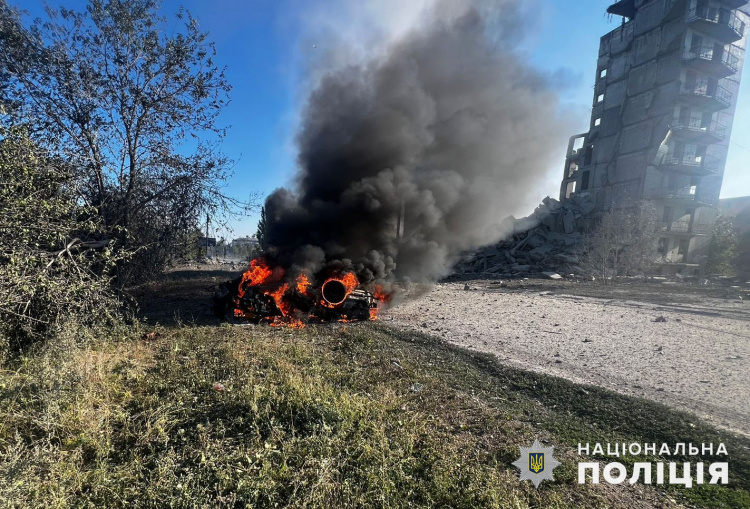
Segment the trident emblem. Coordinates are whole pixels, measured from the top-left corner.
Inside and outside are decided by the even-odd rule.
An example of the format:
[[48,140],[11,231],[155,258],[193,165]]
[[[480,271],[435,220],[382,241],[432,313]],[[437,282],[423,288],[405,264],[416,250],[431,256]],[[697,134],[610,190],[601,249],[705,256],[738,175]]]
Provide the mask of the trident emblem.
[[544,453],[529,453],[529,469],[533,472],[538,474],[544,470]]

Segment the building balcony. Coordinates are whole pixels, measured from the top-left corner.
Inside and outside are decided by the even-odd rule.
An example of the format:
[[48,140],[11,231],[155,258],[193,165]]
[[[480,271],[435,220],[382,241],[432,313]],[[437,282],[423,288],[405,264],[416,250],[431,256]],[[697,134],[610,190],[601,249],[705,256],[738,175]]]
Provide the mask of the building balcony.
[[691,27],[704,33],[714,38],[727,43],[732,43],[742,39],[745,29],[745,22],[732,10],[704,5],[689,10],[687,22]]
[[686,142],[706,145],[722,141],[726,136],[726,127],[714,121],[708,124],[703,123],[700,119],[691,119],[684,121],[676,118],[674,122],[670,127],[673,134],[678,138]]
[[683,83],[680,90],[680,99],[683,101],[700,108],[704,111],[717,111],[731,107],[732,98],[732,94],[724,88],[706,80],[699,80],[699,81],[687,84]]
[[710,225],[706,223],[698,223],[680,220],[681,221],[675,221],[669,224],[663,225],[662,230],[666,232],[676,234],[699,235],[704,235],[708,232]]
[[636,11],[635,0],[621,0],[614,3],[607,8],[607,12],[611,14],[625,17],[630,19],[634,18]]
[[717,78],[725,78],[738,72],[740,59],[732,51],[717,52],[711,47],[705,47],[694,50],[683,52],[683,62],[699,72],[707,74]]
[[644,195],[647,199],[656,200],[663,200],[674,204],[691,205],[697,207],[715,205],[716,200],[701,191],[695,186],[690,186],[678,188],[671,188],[665,186],[650,190]]
[[699,157],[694,157],[669,155],[662,160],[659,166],[660,171],[670,171],[692,176],[708,176],[717,175],[720,171],[720,160],[709,156]]

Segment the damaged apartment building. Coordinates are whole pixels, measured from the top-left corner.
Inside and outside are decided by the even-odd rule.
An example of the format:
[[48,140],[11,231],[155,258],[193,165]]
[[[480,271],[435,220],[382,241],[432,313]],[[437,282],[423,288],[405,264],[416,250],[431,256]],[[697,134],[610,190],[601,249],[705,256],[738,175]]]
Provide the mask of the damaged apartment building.
[[590,220],[605,211],[645,199],[653,204],[663,223],[659,249],[664,261],[678,267],[699,262],[707,249],[709,227],[716,216],[744,57],[748,27],[748,0],[621,0],[608,7],[608,13],[623,17],[623,24],[601,38],[590,127],[590,131],[572,137],[569,143],[560,195],[562,201],[587,195],[596,206]]

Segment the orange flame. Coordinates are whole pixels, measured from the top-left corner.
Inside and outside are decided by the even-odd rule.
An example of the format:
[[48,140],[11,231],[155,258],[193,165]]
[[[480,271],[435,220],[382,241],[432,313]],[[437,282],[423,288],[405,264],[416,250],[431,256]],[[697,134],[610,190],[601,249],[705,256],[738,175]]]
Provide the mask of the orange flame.
[[391,295],[386,292],[382,285],[376,285],[373,290],[373,294],[375,298],[378,302],[376,307],[370,309],[370,320],[377,320],[380,311],[390,299]]
[[245,295],[245,286],[257,286],[267,281],[273,275],[273,271],[262,258],[259,258],[251,260],[249,270],[244,273],[238,289],[238,296],[240,299]]
[[341,279],[339,279],[345,286],[347,290],[347,295],[353,291],[359,286],[359,282],[357,278],[353,272],[349,272]]
[[306,327],[306,324],[302,321],[298,319],[291,319],[287,326],[293,328],[302,328]]
[[284,317],[290,314],[291,310],[291,305],[284,300],[284,296],[289,289],[289,284],[285,283],[275,291],[266,294],[272,297],[278,308]]
[[386,293],[382,285],[376,285],[374,289],[373,290],[373,294],[376,299],[380,302],[386,302],[391,299],[390,298],[390,294]]
[[301,273],[297,278],[296,285],[299,292],[304,295],[309,295],[310,287],[311,287],[311,283],[308,277],[305,273]]

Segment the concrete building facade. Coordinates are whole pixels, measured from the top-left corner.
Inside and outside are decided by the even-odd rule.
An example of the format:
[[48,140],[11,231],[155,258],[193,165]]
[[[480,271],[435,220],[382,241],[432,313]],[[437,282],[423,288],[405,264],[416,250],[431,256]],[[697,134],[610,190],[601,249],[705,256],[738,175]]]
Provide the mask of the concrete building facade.
[[662,220],[662,235],[659,248],[664,261],[679,264],[697,263],[706,252],[708,229],[716,215],[744,58],[749,21],[747,0],[621,0],[610,6],[608,12],[623,18],[623,24],[601,38],[596,74],[590,131],[572,137],[568,147],[560,193],[561,201],[586,192],[595,203],[593,219],[606,210],[644,199],[653,204]]

